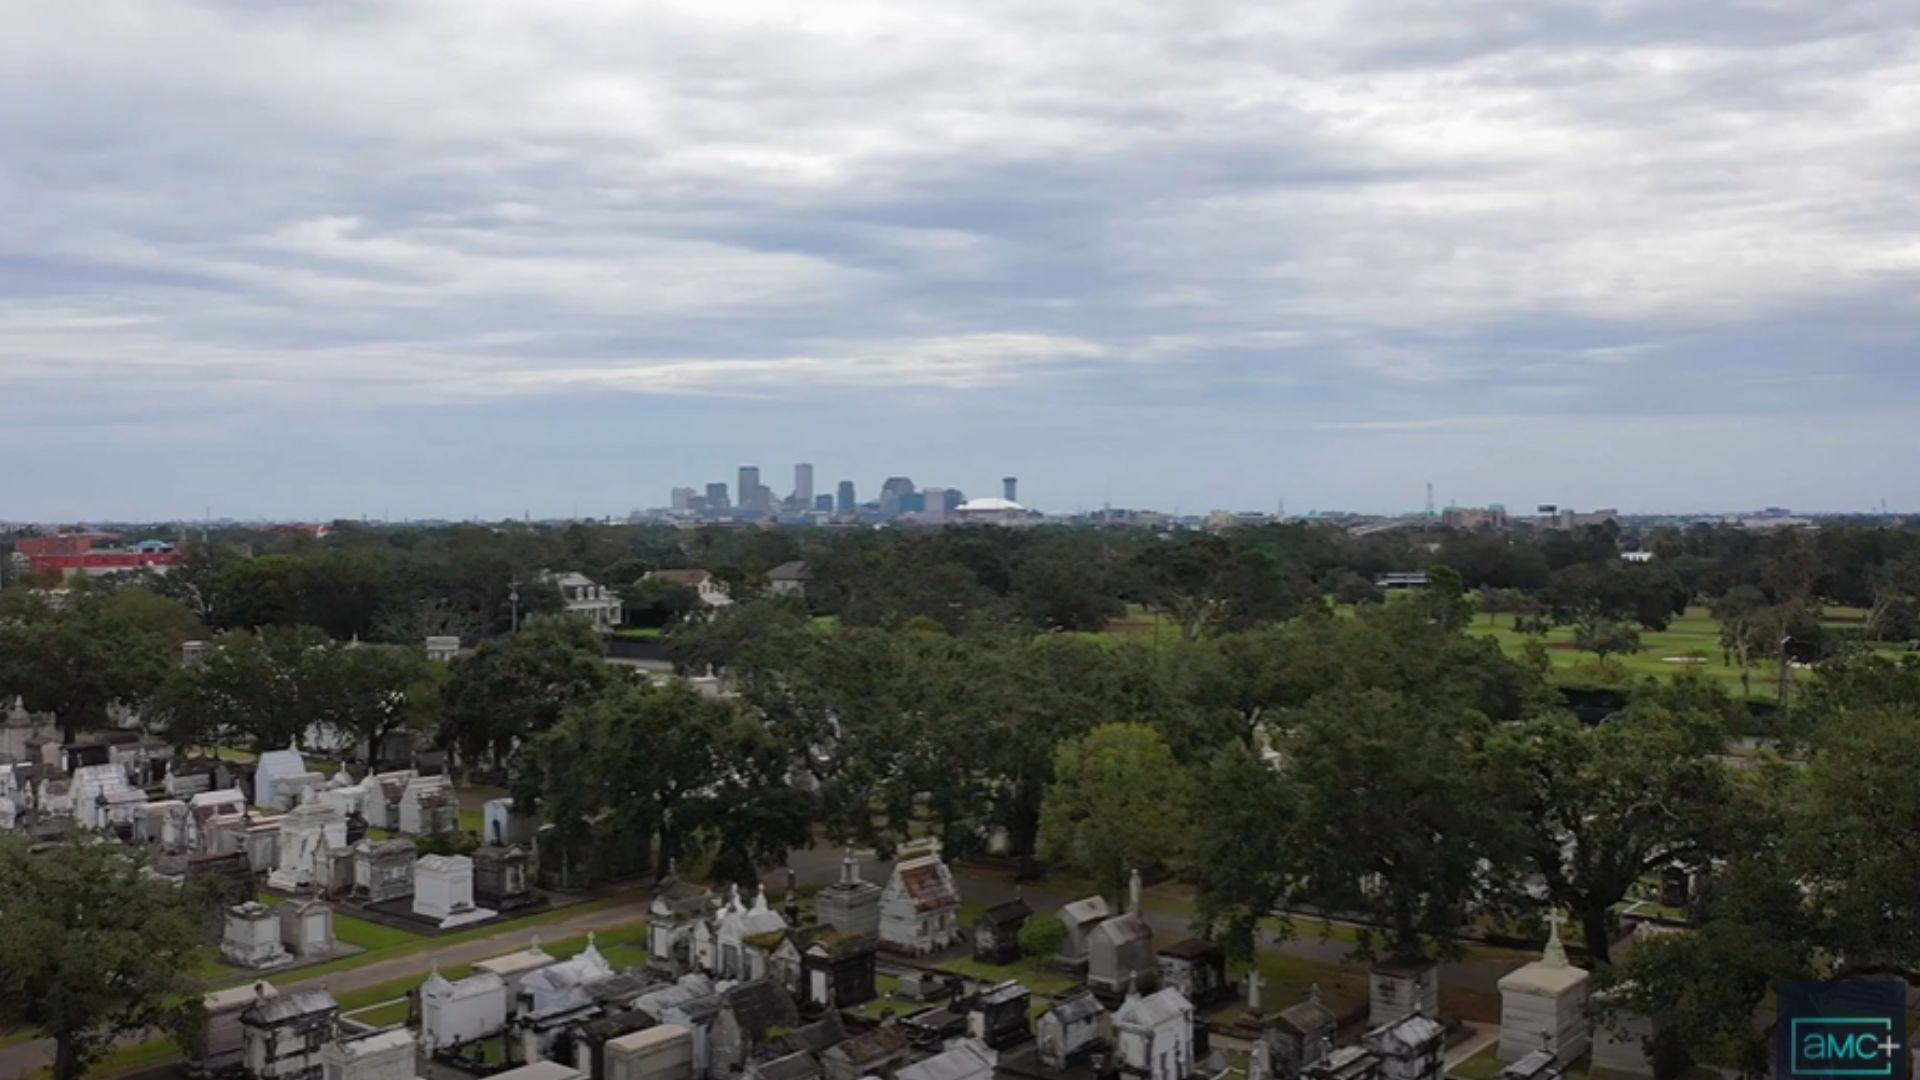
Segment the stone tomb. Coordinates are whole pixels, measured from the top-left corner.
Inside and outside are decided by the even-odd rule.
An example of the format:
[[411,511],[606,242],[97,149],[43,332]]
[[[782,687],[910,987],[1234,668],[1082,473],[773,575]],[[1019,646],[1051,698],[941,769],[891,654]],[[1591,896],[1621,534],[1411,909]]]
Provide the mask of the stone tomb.
[[408,781],[402,793],[398,809],[398,832],[411,835],[430,835],[455,832],[459,829],[457,795],[449,778],[445,776],[416,776]]
[[1555,914],[1543,958],[1511,972],[1499,981],[1502,1009],[1498,1058],[1510,1064],[1537,1050],[1550,1050],[1563,1066],[1588,1053],[1591,1031],[1585,1013],[1588,995],[1589,972],[1570,965],[1559,935],[1559,917]]
[[863,880],[853,851],[850,847],[845,853],[838,881],[817,893],[815,900],[819,920],[843,935],[877,935],[880,928],[880,907],[882,886]]
[[416,1073],[417,1042],[412,1032],[404,1027],[392,1027],[359,1034],[342,1036],[326,1043],[320,1050],[321,1074],[328,1080],[412,1080]]
[[256,902],[250,901],[229,907],[226,912],[221,951],[223,958],[235,965],[256,970],[278,967],[291,962],[291,958],[282,947],[279,922],[272,910]]
[[416,850],[411,841],[400,839],[376,843],[364,840],[354,848],[354,892],[356,897],[369,904],[377,904],[410,896],[414,890],[414,862]]
[[297,957],[308,959],[332,953],[336,946],[333,925],[333,912],[331,907],[321,900],[310,898],[292,898],[281,904],[277,910],[282,945]]
[[529,857],[520,847],[484,847],[473,854],[473,892],[475,902],[498,911],[510,911],[540,902],[530,889]]
[[1439,982],[1437,965],[1430,961],[1410,961],[1388,960],[1375,965],[1370,973],[1369,1024],[1376,1027],[1396,1022],[1416,1012],[1426,1017],[1437,1017],[1439,1013]]
[[268,881],[270,888],[292,893],[322,885],[331,877],[331,865],[325,854],[329,848],[345,845],[345,816],[337,807],[318,802],[311,802],[296,807],[281,818],[278,858]]
[[436,921],[441,929],[449,929],[484,921],[498,915],[495,910],[476,907],[473,900],[474,871],[472,858],[464,856],[429,855],[420,858],[414,866],[413,911],[415,915]]

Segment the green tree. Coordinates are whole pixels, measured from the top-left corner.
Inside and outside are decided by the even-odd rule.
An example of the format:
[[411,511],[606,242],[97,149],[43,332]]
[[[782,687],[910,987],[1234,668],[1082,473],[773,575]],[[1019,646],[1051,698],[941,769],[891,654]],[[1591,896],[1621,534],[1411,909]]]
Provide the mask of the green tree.
[[1292,788],[1276,769],[1238,741],[1221,748],[1202,775],[1194,805],[1206,809],[1195,816],[1192,865],[1197,878],[1199,921],[1221,944],[1231,960],[1241,962],[1253,959],[1260,922],[1280,909],[1292,883],[1287,871],[1297,838],[1292,834],[1296,813]]
[[736,880],[753,878],[757,867],[779,864],[791,848],[807,842],[808,797],[786,782],[786,757],[758,719],[725,702],[700,695],[687,682],[677,680],[666,684],[623,683],[574,708],[556,727],[533,742],[515,788],[559,826],[568,818],[607,820],[615,836],[646,839],[662,873],[677,858],[707,850],[717,852],[720,865]]
[[579,619],[542,616],[527,623],[519,633],[485,642],[477,649],[453,660],[444,687],[444,718],[440,740],[457,749],[464,767],[470,769],[490,754],[496,762],[505,764],[519,742],[552,728],[569,708],[591,700],[615,680],[614,670],[606,663],[603,636]]
[[1590,616],[1582,619],[1575,627],[1573,642],[1576,648],[1594,654],[1603,668],[1609,655],[1637,653],[1641,646],[1638,630],[1633,626],[1602,616]]
[[332,646],[316,652],[312,657],[327,696],[325,724],[336,732],[350,737],[364,750],[369,767],[377,767],[381,745],[394,733],[409,729],[424,736],[437,703],[428,703],[423,682],[433,681],[443,668],[428,661],[416,646],[363,644],[349,647]]
[[1058,954],[1067,937],[1067,929],[1058,917],[1051,915],[1033,915],[1019,930],[1017,940],[1022,956],[1045,960]]
[[1614,909],[1642,877],[1675,863],[1699,870],[1720,850],[1720,822],[1733,798],[1731,781],[1719,758],[1728,735],[1723,715],[1707,712],[1674,713],[1658,706],[1637,706],[1604,724],[1589,726],[1565,715],[1536,720],[1517,734],[1528,802],[1523,818],[1532,826],[1532,859],[1554,902],[1569,909],[1581,925],[1589,954],[1597,963],[1607,964],[1616,925]]
[[1184,639],[1191,640],[1216,629],[1241,629],[1289,617],[1318,600],[1308,579],[1264,552],[1237,548],[1223,537],[1199,536],[1172,540],[1143,552],[1138,563],[1145,586],[1144,599],[1148,606],[1174,620]]
[[1359,953],[1373,956],[1382,946],[1394,959],[1413,960],[1454,955],[1456,930],[1510,873],[1521,849],[1509,772],[1488,746],[1493,727],[1483,714],[1458,707],[1426,708],[1398,693],[1370,690],[1336,692],[1314,698],[1280,748],[1297,795],[1289,870],[1296,875],[1295,895],[1322,910],[1362,916]]
[[80,731],[104,726],[114,705],[137,709],[161,686],[176,656],[177,645],[167,634],[178,606],[162,601],[154,604],[92,594],[81,589],[61,608],[42,607],[30,618],[0,624],[0,700],[19,695],[28,711],[53,714],[67,740],[73,741]]
[[1767,606],[1765,596],[1756,586],[1742,585],[1732,589],[1713,603],[1710,611],[1721,624],[1720,641],[1723,651],[1736,660],[1740,671],[1743,697],[1752,697],[1751,676],[1752,661],[1761,633],[1762,615]]
[[256,632],[238,631],[221,635],[194,665],[174,668],[153,698],[151,710],[175,746],[246,747],[258,752],[297,744],[313,726],[329,724],[337,717],[338,693],[328,667],[330,644],[322,633],[310,628],[265,627]]
[[205,1016],[194,972],[207,935],[203,908],[195,894],[147,876],[134,852],[116,845],[70,842],[33,852],[21,841],[0,835],[0,892],[5,914],[0,920],[0,1027],[36,1030],[55,1040],[54,1080],[79,1078],[121,1036],[159,1029],[190,1050],[204,1044]]
[[1054,781],[1042,809],[1039,834],[1042,851],[1088,875],[1102,892],[1117,894],[1125,882],[1128,869],[1167,862],[1185,853],[1190,840],[1189,781],[1154,728],[1141,724],[1106,724],[1059,748],[1054,769]]

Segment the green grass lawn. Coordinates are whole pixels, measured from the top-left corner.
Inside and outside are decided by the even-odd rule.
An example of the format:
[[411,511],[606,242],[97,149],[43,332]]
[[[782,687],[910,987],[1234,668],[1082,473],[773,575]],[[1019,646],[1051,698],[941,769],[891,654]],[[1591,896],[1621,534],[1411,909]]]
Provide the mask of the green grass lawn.
[[[1641,630],[1641,652],[1609,658],[1609,670],[1600,670],[1593,655],[1573,649],[1573,627],[1560,626],[1538,639],[1512,630],[1513,616],[1476,616],[1467,633],[1494,638],[1510,655],[1521,656],[1528,642],[1537,640],[1546,647],[1554,676],[1560,681],[1606,685],[1647,676],[1668,677],[1690,669],[1703,675],[1737,697],[1741,696],[1740,670],[1737,663],[1728,663],[1720,646],[1721,624],[1704,608],[1695,605],[1662,631]],[[1777,670],[1762,662],[1750,671],[1753,697],[1765,699],[1773,697]],[[1858,625],[1862,614],[1855,609],[1830,608],[1824,624],[1835,627]],[[1795,678],[1806,679],[1811,673],[1796,669]]]
[[338,940],[365,950],[388,950],[425,940],[425,936],[336,911],[334,918],[334,932]]
[[[616,969],[645,963],[645,920],[635,920],[600,932],[596,937],[596,947]],[[425,981],[425,975],[411,975],[336,995],[337,1000],[344,1011],[369,1008],[403,997]],[[586,934],[541,943],[541,949],[557,959],[568,959],[584,950],[587,944]],[[461,978],[473,972],[470,964],[441,966],[440,975],[451,980]],[[502,954],[526,946],[502,945]],[[301,969],[294,977],[305,977],[314,969]],[[431,940],[437,944],[446,944],[450,937]]]
[[[404,939],[384,946],[369,948],[362,953],[321,964],[298,969],[297,978],[303,979],[350,970],[387,959],[424,952],[467,941],[484,939],[506,931],[532,931],[543,925],[606,909],[634,903],[634,896],[622,894],[580,904],[555,907],[534,915],[504,923],[485,923],[463,931],[436,937],[426,937],[380,927],[381,931],[404,935]],[[211,980],[209,989],[217,989],[253,981],[258,976],[230,974],[224,978]],[[341,916],[336,914],[336,934],[339,930]],[[643,926],[645,920],[641,920],[629,925]]]
[[1075,985],[1075,980],[1045,967],[1038,959],[1024,958],[1010,965],[1001,966],[986,964],[969,957],[941,961],[940,969],[975,978],[998,982],[1010,979],[1018,980],[1036,995],[1048,995],[1060,993]]

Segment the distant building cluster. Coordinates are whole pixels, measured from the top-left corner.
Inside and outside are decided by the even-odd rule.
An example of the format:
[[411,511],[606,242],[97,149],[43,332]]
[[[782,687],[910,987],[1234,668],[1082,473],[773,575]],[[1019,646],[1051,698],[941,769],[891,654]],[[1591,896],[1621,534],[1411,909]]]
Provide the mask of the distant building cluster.
[[38,576],[55,575],[63,579],[79,576],[95,577],[145,569],[163,574],[180,561],[180,555],[170,541],[147,539],[127,544],[123,536],[113,533],[88,531],[24,537],[14,540],[11,558],[16,572]]
[[871,524],[895,522],[935,525],[970,523],[1021,525],[1038,521],[1040,515],[1017,502],[1017,477],[1003,477],[1000,496],[969,499],[961,488],[940,486],[918,487],[909,476],[891,476],[882,481],[875,499],[860,501],[854,480],[838,480],[833,493],[816,492],[814,465],[802,462],[794,465],[791,492],[780,498],[762,480],[759,466],[740,465],[732,490],[725,481],[708,483],[702,489],[689,486],[673,487],[666,508],[634,513],[634,520],[665,520],[686,523],[717,522],[760,522],[784,524]]

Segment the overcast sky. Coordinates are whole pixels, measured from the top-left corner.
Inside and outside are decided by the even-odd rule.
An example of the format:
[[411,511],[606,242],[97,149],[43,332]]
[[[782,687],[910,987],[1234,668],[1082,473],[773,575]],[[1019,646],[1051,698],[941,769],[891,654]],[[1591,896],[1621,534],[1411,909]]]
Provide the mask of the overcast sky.
[[1311,2],[544,0],[24,0],[9,9],[0,61],[0,518],[601,514],[665,503],[669,485],[724,480],[753,462],[783,495],[796,460],[871,497],[888,473],[986,495],[1011,472],[1036,506],[1416,509],[1429,479],[1441,501],[1633,509],[1920,507],[1920,23],[1909,0],[1315,0]]

